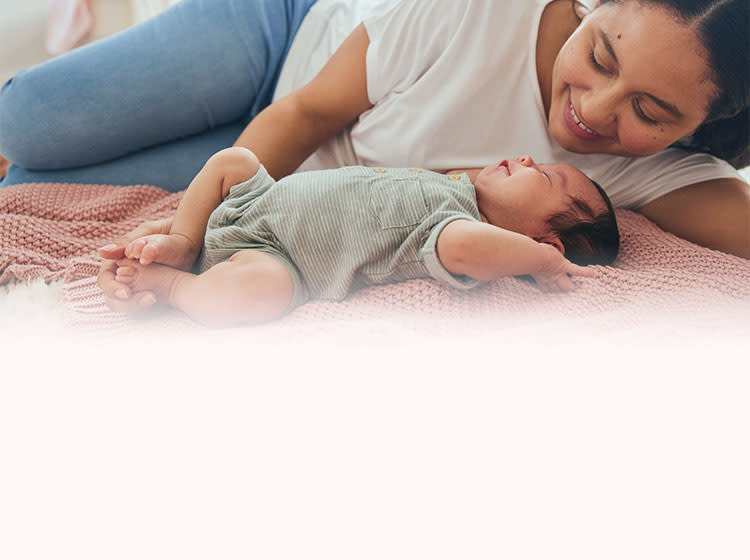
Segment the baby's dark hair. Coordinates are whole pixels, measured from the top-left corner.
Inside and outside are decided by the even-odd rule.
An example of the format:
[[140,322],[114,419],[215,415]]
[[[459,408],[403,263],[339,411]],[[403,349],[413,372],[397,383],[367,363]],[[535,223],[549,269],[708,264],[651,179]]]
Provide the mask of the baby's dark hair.
[[583,266],[592,264],[603,265],[611,265],[615,260],[619,252],[620,237],[614,209],[608,196],[599,184],[592,180],[591,181],[606,204],[607,211],[597,215],[590,206],[584,200],[573,197],[573,207],[565,211],[552,215],[547,222],[553,233],[558,236],[564,247],[564,255],[570,261]]

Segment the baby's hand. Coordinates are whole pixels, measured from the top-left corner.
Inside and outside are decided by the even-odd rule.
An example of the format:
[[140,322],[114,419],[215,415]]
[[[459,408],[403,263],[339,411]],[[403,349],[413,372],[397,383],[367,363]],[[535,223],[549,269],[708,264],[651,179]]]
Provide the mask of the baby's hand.
[[532,274],[534,279],[541,290],[549,292],[566,292],[574,290],[575,286],[569,276],[577,276],[593,278],[598,276],[595,270],[577,265],[564,258],[564,256],[554,247],[548,244],[542,243],[545,253],[545,264],[542,269]]

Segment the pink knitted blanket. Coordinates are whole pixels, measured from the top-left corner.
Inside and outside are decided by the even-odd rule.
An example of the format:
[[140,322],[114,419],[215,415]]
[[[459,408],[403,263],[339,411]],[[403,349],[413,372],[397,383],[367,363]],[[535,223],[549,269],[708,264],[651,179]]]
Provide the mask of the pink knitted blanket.
[[[328,325],[387,320],[390,328],[422,329],[426,326],[447,333],[460,324],[517,324],[519,318],[545,316],[589,321],[606,317],[605,325],[635,326],[650,317],[667,315],[699,321],[703,317],[732,320],[747,326],[750,309],[750,261],[702,248],[665,232],[640,215],[622,210],[618,211],[622,237],[621,253],[614,267],[599,267],[600,278],[576,280],[578,289],[568,294],[543,294],[530,282],[516,278],[504,278],[468,292],[459,292],[426,279],[369,288],[355,293],[343,302],[310,302],[276,323],[273,327],[304,332],[323,321]],[[156,325],[197,329],[184,315],[171,309],[136,319],[108,310],[94,280],[100,262],[95,250],[145,220],[167,216],[175,210],[181,197],[150,186],[121,187],[65,184],[28,184],[0,189],[0,283],[38,278],[63,281],[63,297],[70,320],[78,326],[127,328],[146,320]]]

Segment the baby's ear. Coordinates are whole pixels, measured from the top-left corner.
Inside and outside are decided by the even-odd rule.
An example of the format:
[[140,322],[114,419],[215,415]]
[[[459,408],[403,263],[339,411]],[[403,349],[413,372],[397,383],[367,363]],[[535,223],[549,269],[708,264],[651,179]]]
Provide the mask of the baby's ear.
[[553,246],[563,255],[565,255],[565,248],[562,242],[558,236],[553,234],[547,235],[533,238],[540,243],[545,243]]

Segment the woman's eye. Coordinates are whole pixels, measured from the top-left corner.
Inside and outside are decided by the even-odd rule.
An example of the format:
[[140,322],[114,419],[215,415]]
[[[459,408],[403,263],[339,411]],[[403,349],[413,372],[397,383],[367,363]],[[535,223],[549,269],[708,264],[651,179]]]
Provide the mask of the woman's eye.
[[589,55],[590,61],[592,65],[598,72],[608,75],[612,73],[609,71],[597,61],[594,50],[591,50]]
[[649,117],[649,116],[645,114],[638,99],[634,99],[633,104],[634,110],[638,117],[642,120],[648,124],[653,125],[657,125],[658,121]]

